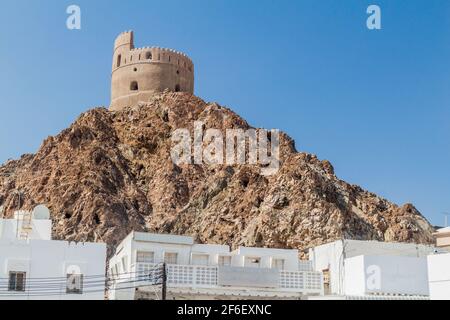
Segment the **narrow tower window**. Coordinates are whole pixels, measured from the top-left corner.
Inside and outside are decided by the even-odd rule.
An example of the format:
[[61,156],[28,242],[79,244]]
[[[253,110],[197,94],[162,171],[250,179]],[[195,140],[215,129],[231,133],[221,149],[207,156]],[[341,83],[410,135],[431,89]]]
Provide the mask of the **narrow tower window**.
[[147,60],[151,60],[152,58],[152,53],[151,52],[147,52],[146,54],[146,58]]
[[131,81],[130,90],[133,91],[137,91],[139,90],[138,83],[137,81],[133,81],[132,83]]
[[181,90],[180,86],[178,83],[175,87],[175,92],[180,92]]
[[122,57],[120,53],[117,58],[117,67],[120,67],[121,65],[121,59]]

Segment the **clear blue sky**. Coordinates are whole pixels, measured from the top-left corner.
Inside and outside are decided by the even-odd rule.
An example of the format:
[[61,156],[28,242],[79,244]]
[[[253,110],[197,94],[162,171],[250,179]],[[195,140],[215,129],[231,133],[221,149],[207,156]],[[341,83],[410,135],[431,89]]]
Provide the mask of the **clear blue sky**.
[[[282,129],[296,139],[298,150],[313,153],[332,162],[339,177],[377,193],[399,204],[412,201],[434,224],[443,224],[441,212],[450,210],[450,0],[371,1],[359,0],[258,1],[212,0],[154,1],[74,0],[20,1],[3,1],[0,10],[0,163],[25,153],[35,152],[44,138],[56,134],[73,122],[80,113],[94,106],[109,105],[110,72],[113,41],[120,32],[131,29],[136,32],[136,46],[153,45],[177,49],[190,55],[196,65],[196,94],[208,101],[216,101],[233,109],[255,126]],[[369,4],[378,4],[382,10],[382,31],[369,31],[366,27],[366,9]],[[82,8],[82,31],[66,30],[66,7],[75,3]]]

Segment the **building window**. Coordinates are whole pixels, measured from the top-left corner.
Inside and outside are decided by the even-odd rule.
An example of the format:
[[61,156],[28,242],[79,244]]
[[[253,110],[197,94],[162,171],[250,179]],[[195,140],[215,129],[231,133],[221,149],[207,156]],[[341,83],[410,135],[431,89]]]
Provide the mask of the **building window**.
[[138,91],[139,89],[138,82],[136,81],[132,81],[134,82],[131,82],[130,86],[130,90],[133,91]]
[[203,254],[193,254],[192,257],[192,264],[194,265],[205,266],[209,265],[209,255]]
[[146,58],[147,60],[151,60],[152,58],[152,53],[150,52],[146,52]]
[[231,257],[229,256],[219,256],[218,262],[219,266],[231,266]]
[[121,59],[122,57],[120,53],[117,58],[117,67],[120,67],[121,65]]
[[284,270],[285,268],[285,263],[284,259],[273,259],[272,262],[272,267],[273,269]]
[[154,252],[148,252],[138,251],[137,254],[137,263],[154,263]]
[[256,267],[256,268],[260,267],[260,258],[254,257],[246,257],[245,260],[245,267]]
[[175,92],[180,92],[181,90],[181,88],[179,84],[178,83],[175,87]]
[[26,279],[26,272],[9,272],[9,280],[8,291],[12,291],[23,292],[25,291]]
[[176,253],[170,253],[166,252],[164,255],[164,262],[167,264],[177,264],[178,256],[178,254]]
[[66,293],[69,294],[82,294],[83,292],[83,275],[81,274],[67,274],[67,280]]

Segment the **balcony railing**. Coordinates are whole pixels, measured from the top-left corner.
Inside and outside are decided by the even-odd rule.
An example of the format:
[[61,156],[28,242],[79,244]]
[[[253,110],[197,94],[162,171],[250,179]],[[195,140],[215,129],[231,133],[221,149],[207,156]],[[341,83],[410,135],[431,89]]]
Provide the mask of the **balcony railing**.
[[[167,286],[174,288],[196,288],[211,289],[226,288],[218,284],[219,266],[179,265],[169,264],[167,267]],[[277,288],[266,288],[270,291],[323,295],[323,279],[321,273],[312,271],[305,264],[304,268],[310,271],[291,271],[279,270],[279,282]],[[140,286],[145,285],[145,281],[160,264],[148,263],[137,263],[132,266],[132,277],[127,277],[140,281]],[[259,291],[263,288],[257,288]]]

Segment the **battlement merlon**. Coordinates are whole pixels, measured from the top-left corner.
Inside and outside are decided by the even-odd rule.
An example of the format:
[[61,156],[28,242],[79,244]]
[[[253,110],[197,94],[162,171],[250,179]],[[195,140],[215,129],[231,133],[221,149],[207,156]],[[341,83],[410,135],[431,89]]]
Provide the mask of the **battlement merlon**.
[[134,35],[133,31],[127,31],[122,33],[116,38],[114,46],[114,50],[115,52],[118,48],[125,47],[126,47],[126,49],[130,50],[134,49]]
[[188,55],[182,52],[167,48],[153,46],[151,47],[147,47],[133,48],[130,50],[130,54],[144,54],[148,52],[151,52],[153,56],[157,57],[159,53],[160,54],[163,54],[174,57],[173,61],[177,61],[174,59],[180,59],[184,61],[185,61],[192,66],[194,65],[192,61]]

